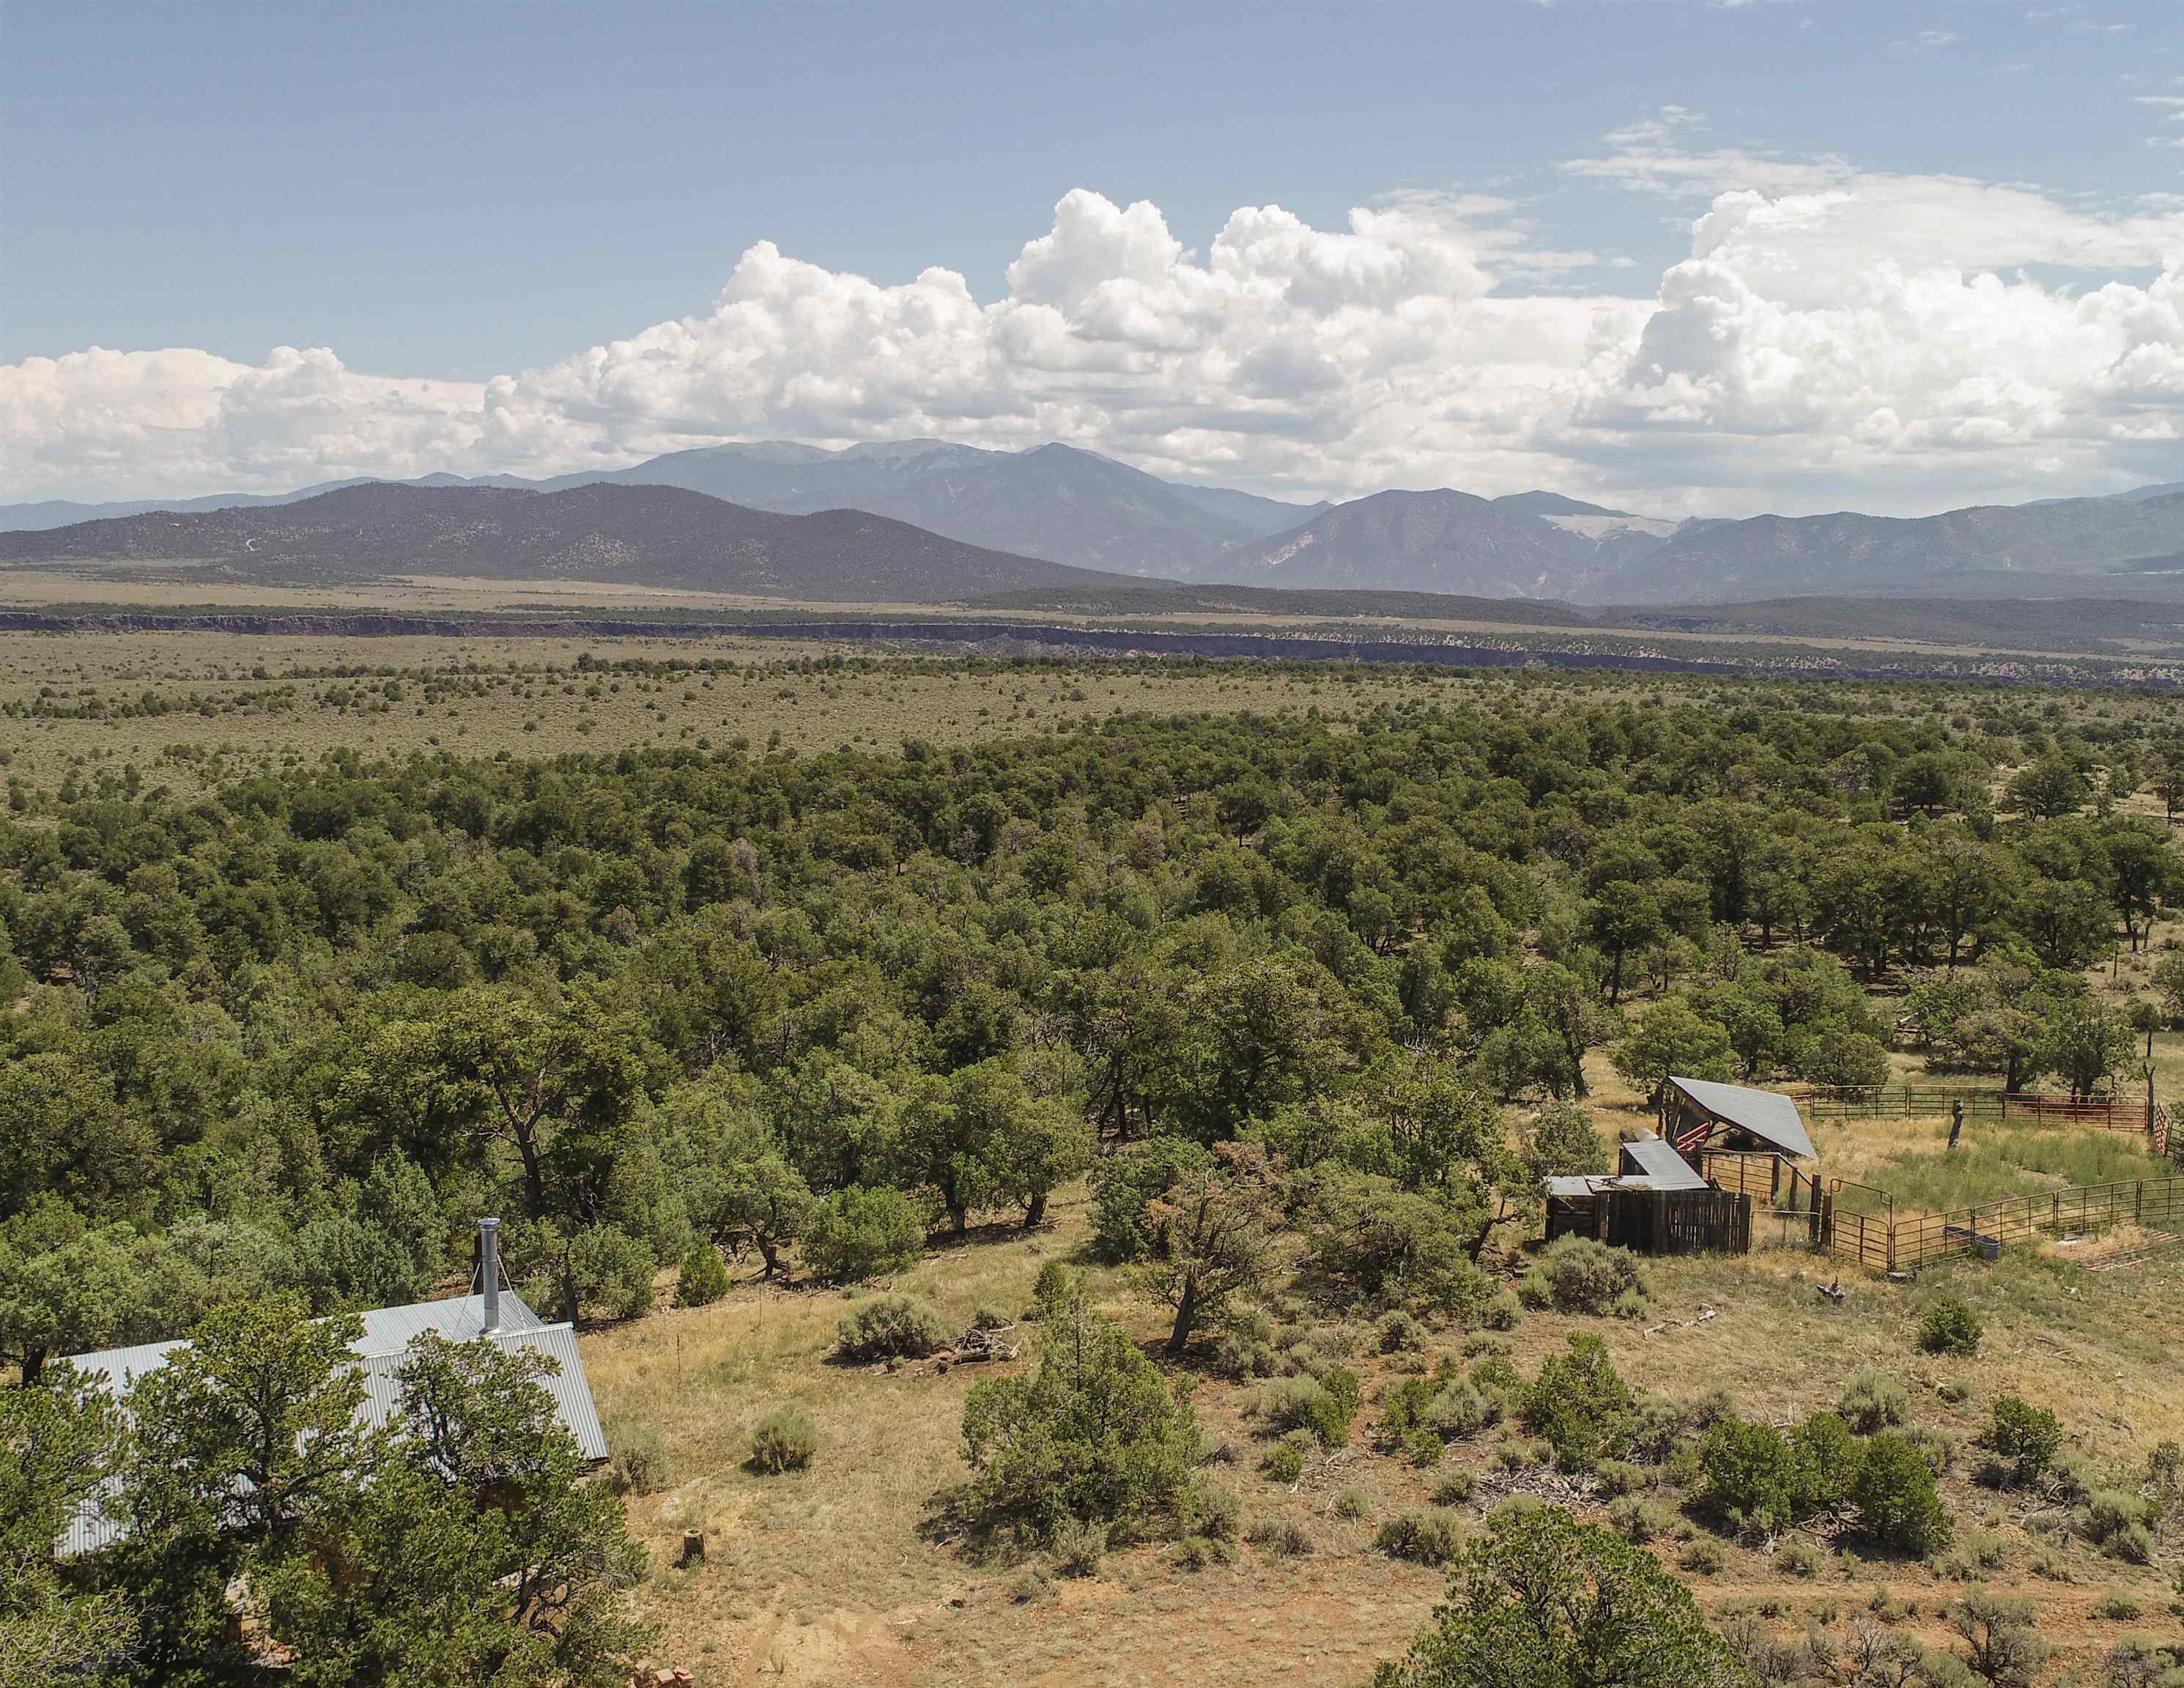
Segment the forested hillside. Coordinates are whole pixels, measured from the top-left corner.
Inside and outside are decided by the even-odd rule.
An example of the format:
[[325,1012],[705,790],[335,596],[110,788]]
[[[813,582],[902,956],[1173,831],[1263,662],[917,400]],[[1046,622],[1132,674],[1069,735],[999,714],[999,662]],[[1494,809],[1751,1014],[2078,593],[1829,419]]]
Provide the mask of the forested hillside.
[[[705,1238],[775,1253],[794,1236],[960,1226],[978,1214],[1037,1217],[1048,1190],[1088,1164],[1096,1133],[1263,1137],[1301,1156],[1356,1120],[1402,1122],[1427,1104],[1571,1094],[1586,1049],[1613,1043],[1629,1071],[1852,1081],[1880,1077],[1889,1036],[1861,984],[1908,975],[1921,1037],[1964,1067],[2092,1088],[2129,1052],[2122,1017],[2086,992],[2081,972],[2177,895],[2176,855],[2159,821],[2109,811],[2124,791],[2184,779],[2184,746],[2001,694],[1945,716],[1910,694],[1749,688],[1655,705],[1512,693],[1489,707],[1382,710],[1352,730],[1310,718],[1136,720],[970,748],[816,755],[654,751],[549,761],[344,760],[236,783],[190,805],[125,796],[114,779],[0,833],[9,1000],[0,1084],[0,1350],[33,1373],[51,1354],[174,1334],[223,1295],[290,1288],[322,1311],[410,1298],[465,1268],[460,1245],[477,1212],[505,1212],[512,1263],[542,1311],[623,1316],[649,1305],[655,1271]],[[1491,1178],[1448,1182],[1445,1196],[1484,1224]]]

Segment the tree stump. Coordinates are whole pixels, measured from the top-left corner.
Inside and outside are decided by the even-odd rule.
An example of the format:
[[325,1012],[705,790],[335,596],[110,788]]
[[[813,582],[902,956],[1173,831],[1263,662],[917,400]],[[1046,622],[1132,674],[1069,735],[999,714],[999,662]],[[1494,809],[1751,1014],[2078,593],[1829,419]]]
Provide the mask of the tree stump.
[[702,1530],[688,1529],[683,1533],[681,1553],[677,1563],[681,1568],[705,1562],[706,1555],[706,1537]]

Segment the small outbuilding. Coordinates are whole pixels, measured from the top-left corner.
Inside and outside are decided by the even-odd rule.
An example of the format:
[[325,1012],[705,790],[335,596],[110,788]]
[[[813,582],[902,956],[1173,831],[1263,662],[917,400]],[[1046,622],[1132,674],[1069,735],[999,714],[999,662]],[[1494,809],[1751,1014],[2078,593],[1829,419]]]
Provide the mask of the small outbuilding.
[[1696,1162],[1704,1150],[1719,1149],[1779,1154],[1795,1160],[1815,1159],[1817,1152],[1793,1099],[1783,1093],[1672,1075],[1662,1088],[1659,1133],[1687,1160]]

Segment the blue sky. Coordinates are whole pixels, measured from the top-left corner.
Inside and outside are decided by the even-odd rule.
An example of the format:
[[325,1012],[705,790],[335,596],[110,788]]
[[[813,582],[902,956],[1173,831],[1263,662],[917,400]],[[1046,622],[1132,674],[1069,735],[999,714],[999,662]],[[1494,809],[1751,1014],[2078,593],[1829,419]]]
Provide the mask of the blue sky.
[[[1497,298],[1657,298],[1664,272],[1693,255],[1693,223],[1721,192],[1797,193],[1830,169],[1847,182],[2032,184],[2059,222],[1960,263],[2050,289],[2154,285],[2184,248],[2173,221],[2184,194],[2179,7],[1573,1],[1561,5],[220,5],[11,7],[0,64],[0,159],[5,160],[0,363],[171,348],[262,370],[274,348],[329,348],[345,374],[477,387],[711,310],[744,253],[766,240],[788,259],[895,287],[939,265],[988,307],[1009,298],[1008,268],[1072,189],[1156,207],[1182,252],[1201,258],[1238,208],[1278,205],[1319,231],[1404,194],[1460,208]],[[1220,477],[1298,490],[1553,468],[1587,487],[1702,486],[1696,503],[1724,505],[1721,450],[1591,457],[1581,439],[1485,455],[1452,439],[1440,461],[1329,456],[1323,415],[1313,448],[1253,458],[1225,414],[1211,430],[1175,419],[1178,404],[1223,409],[1204,381],[1153,401],[1171,424],[1151,432],[1046,393],[994,423],[987,398],[811,413],[780,392],[694,415],[688,394],[604,437],[413,441],[476,468],[627,458],[647,446],[771,431],[838,439],[925,424],[1001,443],[1033,436],[1043,418],[1088,429],[1083,442],[1175,469],[1210,431]],[[371,460],[353,437],[319,448],[282,436],[259,462],[231,448],[133,471],[125,448],[56,451],[113,393],[38,388],[30,406],[38,466],[7,471],[17,495],[181,489],[192,476],[259,481]],[[2129,426],[1945,478],[1968,489],[2047,474],[2130,478],[2168,443]],[[1270,351],[1324,354],[1327,322],[1267,324]],[[1634,428],[1605,387],[1560,429]],[[2085,261],[2070,219],[2139,230]]]

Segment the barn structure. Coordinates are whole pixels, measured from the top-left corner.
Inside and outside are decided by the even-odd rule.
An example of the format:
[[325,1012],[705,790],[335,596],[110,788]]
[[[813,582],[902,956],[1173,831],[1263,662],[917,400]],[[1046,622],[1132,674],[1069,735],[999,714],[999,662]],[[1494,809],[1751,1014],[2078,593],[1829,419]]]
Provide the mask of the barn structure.
[[1752,1196],[1744,1191],[1724,1189],[1702,1170],[1708,1153],[1747,1153],[1808,1160],[1816,1154],[1793,1100],[1780,1093],[1677,1077],[1665,1082],[1661,1106],[1661,1134],[1623,1143],[1615,1175],[1553,1177],[1545,1180],[1547,1241],[1573,1233],[1652,1255],[1712,1251],[1744,1252],[1750,1249]]
[[1783,1093],[1672,1075],[1661,1091],[1660,1134],[1695,1165],[1706,1150],[1727,1150],[1780,1154],[1798,1161],[1815,1158],[1817,1152],[1793,1099]]
[[[479,1265],[470,1295],[364,1312],[362,1334],[350,1345],[365,1396],[359,1413],[362,1423],[375,1429],[391,1421],[399,1407],[401,1368],[411,1345],[429,1331],[449,1341],[488,1341],[504,1350],[543,1354],[553,1364],[539,1381],[551,1396],[556,1418],[571,1434],[583,1457],[597,1464],[609,1457],[605,1437],[570,1323],[545,1323],[508,1284],[498,1256],[497,1221],[485,1219],[480,1225]],[[65,1361],[81,1375],[123,1399],[135,1382],[162,1368],[188,1343],[179,1339],[78,1354]],[[110,1487],[86,1498],[56,1545],[61,1557],[71,1557],[98,1552],[120,1539],[126,1527],[102,1510],[101,1501]]]

